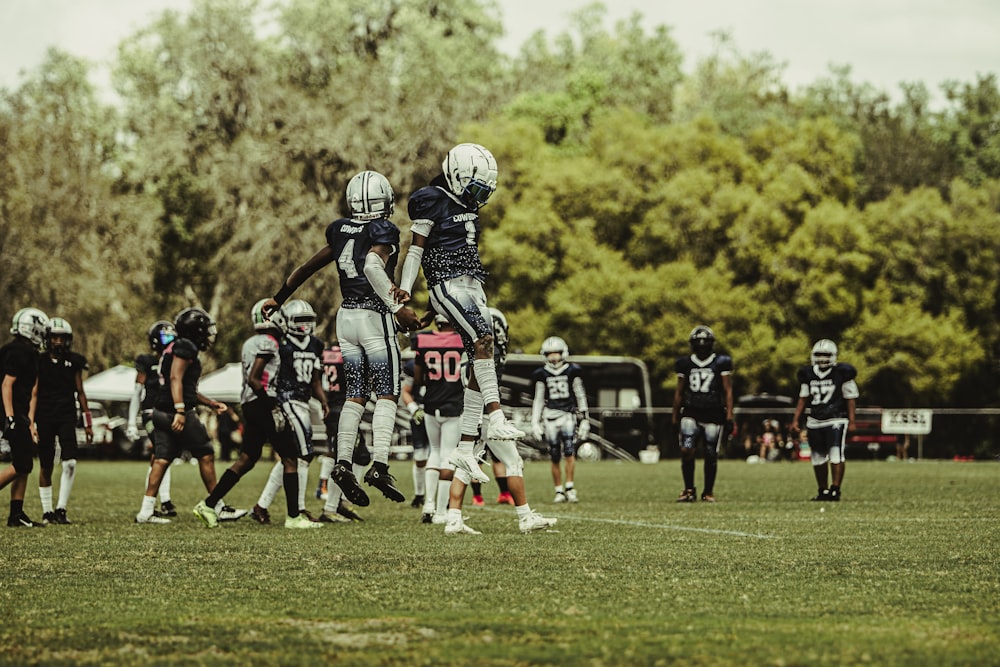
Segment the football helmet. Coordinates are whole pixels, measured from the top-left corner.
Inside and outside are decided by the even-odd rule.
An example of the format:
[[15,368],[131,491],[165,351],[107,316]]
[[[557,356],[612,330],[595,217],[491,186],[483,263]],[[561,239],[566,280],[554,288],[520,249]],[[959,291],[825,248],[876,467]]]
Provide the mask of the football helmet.
[[302,338],[312,335],[314,331],[317,317],[315,311],[309,303],[301,299],[292,299],[282,306],[281,311],[283,318],[283,327],[286,334]]
[[159,353],[177,337],[177,332],[174,326],[171,322],[164,320],[160,320],[151,325],[147,332],[147,337],[152,351]]
[[45,327],[48,321],[48,317],[39,308],[24,308],[16,312],[12,319],[12,325],[10,333],[21,336],[29,340],[36,345],[41,346],[45,339]]
[[264,298],[255,303],[251,310],[251,318],[255,331],[267,331],[277,329],[283,329],[282,323],[283,321],[279,316],[280,310],[274,311],[269,318],[265,313],[263,307],[270,299]]
[[349,182],[346,189],[346,198],[350,215],[352,219],[364,221],[391,217],[394,210],[394,195],[391,185],[385,176],[375,171],[363,171],[354,176]]
[[[541,347],[541,354],[546,357],[546,365],[554,368],[558,368],[565,364],[569,355],[568,347],[565,341],[559,337],[554,336],[545,339]],[[552,355],[558,354],[558,358],[553,359]]]
[[[46,349],[53,352],[62,353],[68,352],[71,347],[73,334],[72,328],[68,322],[62,318],[56,317],[49,319],[45,326],[45,343]],[[57,337],[59,340],[52,340]]]
[[821,369],[826,369],[834,366],[837,362],[838,347],[831,339],[820,339],[813,345],[811,353],[811,360],[812,364]]
[[714,348],[715,340],[714,333],[708,326],[702,325],[698,325],[690,332],[689,341],[693,353],[700,358],[704,359],[711,355]]
[[195,343],[199,350],[206,350],[214,343],[217,332],[216,322],[203,310],[196,307],[191,307],[180,312],[176,317],[174,326],[178,337],[188,339]]
[[467,207],[477,209],[484,205],[496,189],[498,173],[497,163],[491,152],[481,145],[470,143],[462,143],[451,149],[442,164],[442,170],[450,191],[461,199]]

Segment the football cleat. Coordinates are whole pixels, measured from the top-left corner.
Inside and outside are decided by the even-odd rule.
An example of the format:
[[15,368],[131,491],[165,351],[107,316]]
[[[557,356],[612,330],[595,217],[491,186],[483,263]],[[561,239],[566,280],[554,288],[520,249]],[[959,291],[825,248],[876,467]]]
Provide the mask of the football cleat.
[[323,523],[313,521],[307,516],[301,513],[295,517],[286,517],[284,524],[284,528],[295,529],[302,529],[319,528],[323,527]]
[[463,455],[456,450],[449,458],[449,462],[454,465],[457,469],[461,469],[470,475],[472,481],[477,481],[481,483],[489,483],[489,477],[482,471],[474,457],[470,455]]
[[299,516],[305,516],[309,520],[315,523],[320,523],[320,520],[313,515],[310,511],[302,507],[299,511]]
[[193,512],[194,516],[201,520],[208,528],[213,528],[218,527],[218,517],[214,509],[208,507],[204,501],[201,501],[194,507]]
[[411,507],[416,508],[422,508],[424,501],[424,495],[415,495],[411,503]]
[[829,489],[821,489],[815,497],[811,498],[811,501],[818,501],[823,502],[831,500],[831,495]]
[[431,523],[435,525],[443,525],[447,524],[447,515],[445,514],[434,513],[432,516]]
[[393,476],[386,471],[380,472],[374,464],[364,476],[365,483],[378,489],[382,492],[385,497],[396,502],[404,502],[405,496],[392,484],[395,480]]
[[473,504],[478,507],[481,507],[485,505],[485,502],[482,495],[475,495],[473,498]]
[[249,513],[249,510],[234,508],[228,505],[224,505],[216,510],[218,521],[235,521],[245,516]]
[[152,514],[145,516],[137,514],[135,518],[135,523],[140,524],[154,524],[159,525],[172,523],[170,519]]
[[317,520],[321,523],[350,523],[349,519],[335,512],[331,512],[323,511]]
[[35,527],[44,527],[45,524],[32,521],[24,512],[18,513],[20,514],[9,516],[7,523],[7,527],[24,527],[28,528]]
[[557,523],[557,518],[546,518],[532,510],[529,514],[519,519],[519,528],[522,533],[526,534],[549,529]]
[[688,503],[695,502],[697,498],[696,489],[692,488],[688,489],[684,489],[675,502],[681,502]]
[[716,502],[714,495],[710,493],[703,493],[701,496],[701,501],[705,502],[714,503]]
[[336,510],[337,514],[353,522],[364,522],[363,518],[350,508],[346,506],[342,499]]
[[57,508],[55,511],[56,518],[58,523],[62,525],[71,525],[72,523],[67,516],[67,510],[64,508]]
[[428,524],[433,524],[433,513],[428,512],[424,512],[421,516],[421,523]]
[[268,510],[255,504],[250,513],[252,519],[261,524],[271,524],[271,519]]
[[502,492],[497,499],[497,504],[502,504],[515,505],[514,500],[509,492]]
[[474,535],[481,535],[482,533],[466,525],[462,519],[457,519],[446,523],[444,531],[444,535],[457,535],[461,534]]
[[830,489],[829,494],[829,500],[833,502],[839,502],[841,499],[841,493],[839,489]]
[[42,522],[44,525],[57,524],[59,523],[56,513],[54,511],[43,513]]
[[337,485],[341,488],[348,501],[355,505],[362,506],[369,506],[370,500],[365,492],[360,486],[351,469],[339,463],[335,465],[332,474],[332,478]]
[[315,492],[316,499],[325,500],[328,498],[328,480],[320,480],[320,483]]
[[164,517],[174,517],[178,515],[176,507],[170,500],[166,500],[168,501],[161,502],[161,506],[158,515]]
[[575,489],[566,489],[566,498],[569,503],[574,503],[578,502],[578,497]]
[[554,498],[553,503],[564,503],[568,500],[566,494],[562,491],[557,491]]

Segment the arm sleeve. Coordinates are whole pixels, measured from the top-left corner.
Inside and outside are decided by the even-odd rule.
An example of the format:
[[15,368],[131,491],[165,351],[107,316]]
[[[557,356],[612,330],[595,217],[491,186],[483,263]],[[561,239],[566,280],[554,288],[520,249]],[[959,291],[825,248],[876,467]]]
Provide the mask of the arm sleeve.
[[573,381],[572,385],[574,394],[577,402],[577,409],[585,414],[589,411],[585,388],[581,377],[577,376]]
[[535,391],[532,406],[532,423],[536,424],[540,423],[542,411],[544,404],[545,387],[544,382],[536,381],[535,386]]
[[374,252],[368,252],[365,260],[364,271],[366,277],[380,299],[384,302],[391,312],[397,312],[403,305],[396,303],[391,293],[392,289],[392,284],[385,271],[385,263],[379,255]]
[[415,245],[411,245],[407,253],[402,270],[400,282],[400,289],[410,294],[419,272],[424,248]]
[[136,425],[136,419],[138,415],[140,406],[144,391],[144,385],[137,382],[134,386],[133,394],[130,399],[128,411],[128,426]]

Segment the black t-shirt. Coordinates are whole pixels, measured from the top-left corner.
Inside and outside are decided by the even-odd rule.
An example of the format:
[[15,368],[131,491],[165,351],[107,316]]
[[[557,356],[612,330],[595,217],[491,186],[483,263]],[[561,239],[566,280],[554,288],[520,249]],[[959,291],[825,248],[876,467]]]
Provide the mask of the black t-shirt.
[[157,410],[174,413],[174,400],[170,388],[170,375],[173,362],[175,358],[190,360],[182,379],[183,398],[186,410],[194,408],[198,405],[197,389],[202,369],[201,363],[198,357],[199,350],[196,344],[188,339],[177,338],[164,349],[160,362],[160,369],[159,374],[160,384],[154,404]]
[[[11,376],[15,378],[12,394],[12,399],[15,415],[27,419],[30,405],[31,396],[38,373],[39,352],[33,345],[20,339],[16,339],[0,348],[0,368],[2,368],[2,376]],[[0,401],[0,412],[3,412],[3,405]]]
[[38,363],[38,391],[35,417],[36,421],[75,420],[77,400],[76,391],[76,380],[77,374],[89,368],[85,357],[77,353],[71,351],[61,355],[42,354]]

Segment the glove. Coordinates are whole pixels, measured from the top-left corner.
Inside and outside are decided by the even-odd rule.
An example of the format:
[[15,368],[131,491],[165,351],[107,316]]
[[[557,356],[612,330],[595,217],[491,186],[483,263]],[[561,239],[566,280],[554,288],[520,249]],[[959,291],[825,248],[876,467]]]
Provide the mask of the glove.
[[579,423],[578,430],[578,438],[581,440],[586,440],[590,434],[591,428],[589,420],[585,419]]
[[544,432],[540,423],[536,422],[532,424],[532,432],[535,439],[541,441],[544,437]]
[[140,437],[138,428],[134,424],[130,424],[126,430],[126,438],[131,441],[136,441]]
[[3,429],[3,434],[2,432],[3,439],[10,441],[12,436],[13,431],[15,430],[16,422],[14,416],[7,416]]
[[421,425],[425,418],[425,410],[420,406],[411,416],[412,422],[416,425]]

